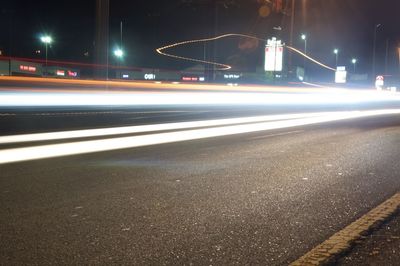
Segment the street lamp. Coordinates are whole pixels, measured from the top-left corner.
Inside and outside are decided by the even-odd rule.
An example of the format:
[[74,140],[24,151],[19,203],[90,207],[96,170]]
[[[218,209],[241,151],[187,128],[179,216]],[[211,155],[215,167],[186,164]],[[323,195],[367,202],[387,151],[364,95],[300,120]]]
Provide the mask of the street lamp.
[[351,62],[352,62],[354,68],[354,72],[355,74],[356,70],[357,59],[353,58]]
[[334,49],[333,53],[335,54],[336,62],[336,68],[338,65],[338,58],[339,50],[338,49]]
[[119,49],[114,50],[114,54],[117,58],[121,59],[124,55],[124,53],[122,49],[118,48]]
[[305,44],[304,49],[304,53],[307,54],[307,37],[304,33],[303,35],[302,33],[301,38],[304,42],[304,46]]
[[[301,38],[304,42],[304,54],[307,54],[307,37],[304,33],[303,35],[302,33]],[[303,67],[305,71],[306,65],[306,57],[304,57],[303,60]]]
[[50,45],[51,44],[53,40],[51,39],[53,38],[47,35],[45,35],[40,38],[41,42],[45,44],[45,65],[47,68],[48,58],[48,45]]

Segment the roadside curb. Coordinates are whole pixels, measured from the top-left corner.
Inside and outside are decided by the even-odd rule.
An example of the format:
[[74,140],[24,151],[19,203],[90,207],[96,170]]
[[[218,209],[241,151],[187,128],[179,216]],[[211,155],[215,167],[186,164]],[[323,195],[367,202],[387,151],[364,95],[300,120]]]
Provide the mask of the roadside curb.
[[342,254],[350,250],[354,243],[366,234],[377,228],[399,211],[400,207],[400,191],[390,198],[348,226],[333,235],[328,239],[314,248],[303,256],[289,265],[291,266],[314,265],[326,265],[333,262]]

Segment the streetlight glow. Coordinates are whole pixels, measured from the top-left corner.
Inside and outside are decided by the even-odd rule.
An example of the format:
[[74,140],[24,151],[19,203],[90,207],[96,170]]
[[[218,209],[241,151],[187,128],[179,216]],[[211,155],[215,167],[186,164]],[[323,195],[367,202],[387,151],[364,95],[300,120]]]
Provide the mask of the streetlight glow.
[[40,38],[41,42],[42,42],[46,44],[50,44],[52,43],[52,39],[51,37],[46,35],[47,36],[43,36]]
[[335,54],[336,64],[336,68],[338,65],[338,58],[339,50],[335,48],[333,52]]
[[357,59],[355,58],[354,57],[351,61],[353,65],[354,69],[354,74],[356,71],[356,67]]
[[48,56],[48,47],[52,42],[53,41],[51,36],[47,35],[44,35],[40,37],[41,42],[45,44],[45,67],[46,65],[45,75],[47,75]]
[[119,58],[122,58],[124,54],[125,53],[121,50],[123,49],[117,49],[114,51],[114,55]]
[[304,34],[302,34],[301,37],[302,40],[306,40],[307,36]]

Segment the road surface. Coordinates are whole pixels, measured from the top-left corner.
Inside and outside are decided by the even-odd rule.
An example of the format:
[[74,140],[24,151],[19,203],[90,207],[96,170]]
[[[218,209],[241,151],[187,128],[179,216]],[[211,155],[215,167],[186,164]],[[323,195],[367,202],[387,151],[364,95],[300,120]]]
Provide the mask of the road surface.
[[[63,264],[196,265],[287,265],[400,190],[398,174],[400,170],[400,114],[387,114],[250,132],[239,134],[155,144],[147,146],[65,156],[0,164],[0,223],[1,227],[0,264],[9,265],[34,264],[46,265]],[[6,108],[0,117],[2,136],[13,134],[109,127],[218,119],[317,111],[327,111],[327,107],[225,106],[170,107],[134,109],[126,107],[90,110],[62,109],[27,110]],[[116,138],[112,135],[69,139],[45,140],[32,143],[0,143],[0,152],[27,147]],[[358,110],[362,106],[347,106],[335,109]],[[362,109],[377,109],[376,105],[365,105]],[[145,132],[138,135],[149,135],[155,132]],[[136,137],[136,133],[123,135]]]

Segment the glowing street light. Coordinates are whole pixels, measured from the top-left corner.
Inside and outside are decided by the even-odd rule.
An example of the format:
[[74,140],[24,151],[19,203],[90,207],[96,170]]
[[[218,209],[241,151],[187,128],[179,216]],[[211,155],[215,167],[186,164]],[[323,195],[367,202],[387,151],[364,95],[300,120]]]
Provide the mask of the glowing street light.
[[303,35],[302,33],[301,38],[304,42],[305,46],[304,47],[304,53],[307,54],[307,37],[304,33]]
[[53,41],[51,36],[45,35],[40,38],[41,42],[45,44],[45,51],[46,49],[45,56],[45,65],[47,68],[48,56],[48,45],[50,45]]
[[356,68],[357,60],[356,58],[353,58],[351,62],[352,62],[354,69],[354,74],[356,72]]
[[334,49],[333,52],[335,54],[336,62],[336,68],[338,65],[338,58],[339,50],[338,49]]
[[114,55],[118,58],[122,58],[124,55],[124,53],[122,49],[118,49],[114,50]]

